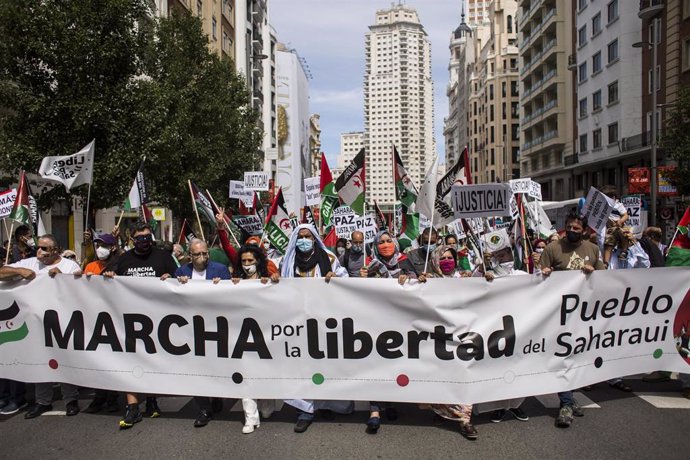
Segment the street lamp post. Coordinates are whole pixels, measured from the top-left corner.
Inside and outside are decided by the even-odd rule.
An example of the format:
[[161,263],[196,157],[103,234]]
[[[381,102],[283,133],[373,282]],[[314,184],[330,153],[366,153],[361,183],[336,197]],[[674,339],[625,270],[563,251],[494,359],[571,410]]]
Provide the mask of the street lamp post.
[[638,42],[633,44],[633,47],[640,48],[644,46],[651,48],[652,54],[652,65],[650,82],[652,93],[652,110],[650,151],[650,161],[651,165],[650,170],[651,174],[650,187],[650,226],[656,226],[657,208],[657,131],[657,77],[657,66],[658,36],[660,24],[660,20],[657,16],[652,23],[652,42]]

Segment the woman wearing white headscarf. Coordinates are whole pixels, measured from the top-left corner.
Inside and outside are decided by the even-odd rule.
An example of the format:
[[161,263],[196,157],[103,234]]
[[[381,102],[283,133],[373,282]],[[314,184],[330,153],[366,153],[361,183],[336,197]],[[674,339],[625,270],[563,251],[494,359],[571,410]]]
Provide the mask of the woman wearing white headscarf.
[[[301,224],[295,228],[291,236],[283,259],[281,263],[281,278],[324,278],[327,283],[333,277],[348,277],[347,269],[341,266],[337,258],[325,245],[312,224]],[[293,430],[298,433],[304,433],[313,421],[315,409],[320,409],[331,415],[331,411],[346,413],[352,412],[353,403],[348,401],[285,400],[286,403],[296,408],[298,413],[298,419]]]

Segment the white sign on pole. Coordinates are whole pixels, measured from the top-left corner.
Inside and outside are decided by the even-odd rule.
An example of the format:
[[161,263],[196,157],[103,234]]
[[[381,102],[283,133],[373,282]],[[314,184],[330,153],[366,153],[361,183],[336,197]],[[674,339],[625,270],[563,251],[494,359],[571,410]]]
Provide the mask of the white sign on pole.
[[593,187],[590,187],[582,213],[588,219],[588,226],[599,232],[606,226],[606,223],[613,208],[613,203],[607,196]]
[[0,193],[0,218],[5,218],[10,214],[16,199],[17,192],[16,188],[14,188]]
[[[365,243],[369,243],[373,242],[377,232],[376,221],[375,217],[372,215],[366,215],[368,216],[358,217],[357,220],[357,226],[356,230],[358,230],[364,233]],[[350,237],[347,238],[350,239]]]
[[453,185],[451,193],[452,195],[452,206],[455,218],[482,217],[505,216],[510,214],[510,198],[512,191],[508,184],[483,184],[479,185]]
[[232,219],[233,223],[242,229],[250,235],[261,235],[263,232],[263,223],[260,218],[256,215],[246,215],[244,216],[233,216]]
[[458,219],[450,223],[449,226],[451,230],[456,236],[459,239],[467,238],[466,237],[462,223],[462,220]]
[[353,231],[357,230],[358,222],[356,213],[348,206],[341,206],[335,209],[331,218],[331,222],[335,227],[336,233],[338,238],[343,238],[350,239]]
[[517,179],[513,179],[509,181],[510,186],[513,193],[528,193],[531,189],[531,182],[532,182],[530,178],[521,178]]
[[625,207],[628,214],[629,218],[625,225],[632,227],[634,235],[639,237],[646,226],[646,213],[643,212],[642,197],[635,195],[631,195],[629,196],[622,196],[621,202]]
[[231,198],[235,198],[241,201],[245,207],[253,207],[254,195],[254,191],[248,191],[244,189],[244,183],[240,181],[230,181],[229,196]]
[[304,179],[304,185],[306,206],[312,206],[319,205],[321,200],[320,193],[320,177],[313,177]]
[[269,174],[266,172],[244,172],[244,191],[269,191]]
[[542,200],[542,197],[541,184],[537,182],[533,181],[531,181],[531,186],[529,192],[528,190],[528,195],[540,201]]

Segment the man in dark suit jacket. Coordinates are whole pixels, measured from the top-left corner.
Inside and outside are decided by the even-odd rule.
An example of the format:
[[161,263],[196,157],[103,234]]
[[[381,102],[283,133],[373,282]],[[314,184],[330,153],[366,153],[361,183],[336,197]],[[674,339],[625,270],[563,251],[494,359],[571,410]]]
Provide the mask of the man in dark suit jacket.
[[199,279],[212,280],[215,284],[222,280],[230,280],[230,274],[227,267],[222,264],[215,262],[209,260],[209,252],[207,244],[203,240],[195,239],[190,244],[189,253],[193,262],[181,266],[176,270],[175,275],[178,281],[183,284],[190,279]]
[[[181,284],[185,284],[191,279],[212,280],[215,285],[222,280],[230,280],[230,274],[228,268],[222,264],[215,262],[209,260],[209,252],[207,244],[203,241],[199,239],[195,239],[190,242],[189,251],[192,262],[181,266],[177,269],[175,274],[176,278]],[[197,397],[193,397],[201,412],[194,423],[194,427],[203,427],[213,418],[212,413],[222,411],[222,398]]]

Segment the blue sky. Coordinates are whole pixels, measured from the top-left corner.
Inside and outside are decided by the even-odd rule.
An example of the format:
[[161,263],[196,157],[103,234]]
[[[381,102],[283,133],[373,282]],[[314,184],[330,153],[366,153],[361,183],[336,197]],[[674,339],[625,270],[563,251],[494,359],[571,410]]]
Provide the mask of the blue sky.
[[[305,58],[313,78],[310,82],[310,113],[320,113],[322,134],[322,147],[332,167],[339,152],[340,132],[363,131],[363,113],[364,41],[369,25],[374,24],[375,12],[380,9],[390,8],[392,1],[386,0],[269,0],[270,21],[276,31],[278,40],[297,50],[298,54]],[[448,104],[445,92],[448,81],[449,45],[450,35],[460,22],[461,0],[406,0],[405,4],[416,9],[431,42],[432,52],[432,76],[434,83],[435,136],[439,155],[443,155],[443,119],[448,113]]]

